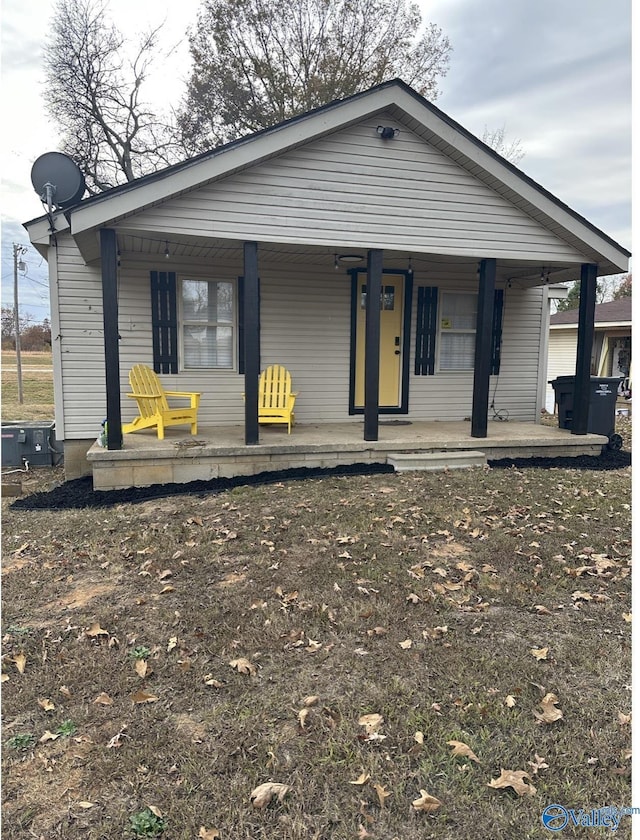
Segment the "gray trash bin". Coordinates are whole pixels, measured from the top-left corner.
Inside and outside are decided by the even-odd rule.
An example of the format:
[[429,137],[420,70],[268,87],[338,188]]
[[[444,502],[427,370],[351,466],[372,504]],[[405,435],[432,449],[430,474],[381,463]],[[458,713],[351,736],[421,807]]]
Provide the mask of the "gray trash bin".
[[[591,376],[589,382],[589,407],[587,427],[587,432],[606,436],[609,440],[608,449],[619,450],[622,446],[622,439],[615,431],[615,411],[620,377],[597,377]],[[559,428],[572,429],[574,401],[575,376],[560,376],[548,383],[554,388],[555,398],[558,408]]]

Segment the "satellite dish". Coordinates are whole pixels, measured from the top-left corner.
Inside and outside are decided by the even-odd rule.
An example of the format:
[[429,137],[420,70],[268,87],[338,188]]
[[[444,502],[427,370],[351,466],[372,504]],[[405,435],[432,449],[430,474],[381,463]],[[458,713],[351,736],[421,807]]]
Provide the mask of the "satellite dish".
[[50,214],[53,208],[65,208],[78,202],[82,197],[86,188],[84,176],[73,160],[66,155],[58,152],[50,152],[42,155],[34,162],[31,171],[31,177],[32,185],[42,201],[47,204]]

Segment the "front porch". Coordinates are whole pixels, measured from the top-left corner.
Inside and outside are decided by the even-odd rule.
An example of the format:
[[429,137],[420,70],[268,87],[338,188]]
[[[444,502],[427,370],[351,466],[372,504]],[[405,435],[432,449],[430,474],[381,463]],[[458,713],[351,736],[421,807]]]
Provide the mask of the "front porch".
[[390,455],[406,453],[469,452],[481,451],[488,459],[598,455],[607,441],[606,437],[594,434],[572,435],[570,431],[535,423],[489,421],[486,438],[471,437],[471,421],[415,421],[380,419],[378,441],[363,441],[363,423],[355,421],[331,424],[297,424],[289,436],[284,428],[260,427],[260,444],[247,446],[244,441],[245,430],[243,425],[201,427],[197,436],[191,437],[186,429],[170,428],[161,442],[152,430],[124,435],[122,450],[109,450],[93,445],[86,456],[92,467],[94,490],[108,490],[257,474],[262,472],[309,467],[332,467],[356,464],[387,463]]

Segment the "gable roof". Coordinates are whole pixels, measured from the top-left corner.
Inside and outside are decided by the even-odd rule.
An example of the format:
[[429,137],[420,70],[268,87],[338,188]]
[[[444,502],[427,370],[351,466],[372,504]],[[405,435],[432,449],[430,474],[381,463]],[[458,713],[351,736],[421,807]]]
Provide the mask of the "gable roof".
[[[79,235],[165,201],[180,194],[220,179],[353,124],[367,117],[386,111],[473,175],[576,249],[589,261],[598,264],[600,275],[627,271],[629,252],[477,138],[401,80],[395,79],[344,99],[332,102],[266,129],[203,153],[193,158],[91,197],[66,210],[64,215],[73,235]],[[45,217],[24,224],[27,229],[36,227]]]
[[[632,315],[632,298],[629,296],[600,304],[595,306],[595,324],[614,323],[618,323],[622,324],[631,323]],[[558,312],[550,317],[550,326],[565,325],[578,326],[579,311],[577,308],[569,310]]]

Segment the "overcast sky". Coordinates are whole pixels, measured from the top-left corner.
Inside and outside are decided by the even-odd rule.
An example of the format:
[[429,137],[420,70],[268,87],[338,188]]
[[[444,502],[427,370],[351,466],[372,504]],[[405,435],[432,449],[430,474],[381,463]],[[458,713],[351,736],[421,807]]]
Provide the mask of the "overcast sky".
[[[527,174],[625,247],[631,249],[631,0],[419,0],[424,18],[439,25],[453,44],[449,74],[440,82],[441,94],[435,104],[479,138],[488,129],[505,127],[508,139],[520,139],[525,155],[519,165]],[[40,154],[58,149],[58,139],[44,112],[42,54],[54,0],[1,0],[3,130],[0,136],[0,164],[2,168],[2,304],[13,305],[13,242],[29,244],[22,223],[42,214],[42,206],[29,181],[31,166]],[[165,20],[164,48],[180,43],[172,61],[163,62],[155,80],[154,94],[177,101],[189,68],[184,30],[195,18],[199,0],[108,0],[114,22],[124,32],[132,33]],[[28,274],[20,282],[21,310],[39,320],[50,313],[45,286],[47,268],[32,247],[26,256]]]

